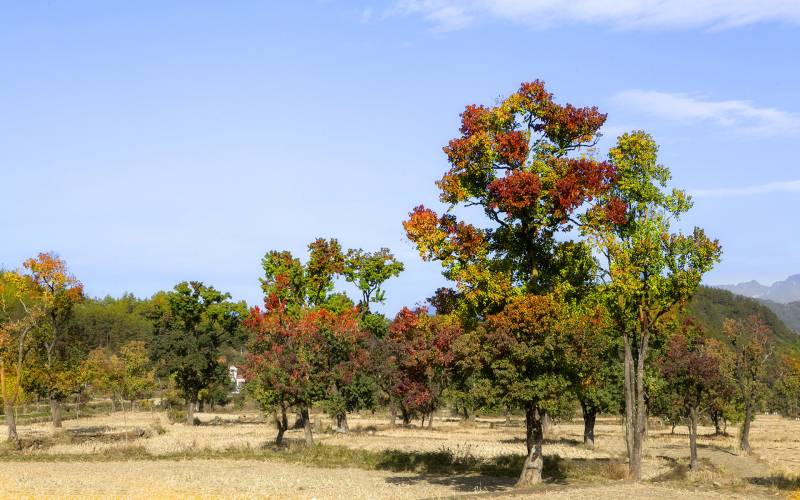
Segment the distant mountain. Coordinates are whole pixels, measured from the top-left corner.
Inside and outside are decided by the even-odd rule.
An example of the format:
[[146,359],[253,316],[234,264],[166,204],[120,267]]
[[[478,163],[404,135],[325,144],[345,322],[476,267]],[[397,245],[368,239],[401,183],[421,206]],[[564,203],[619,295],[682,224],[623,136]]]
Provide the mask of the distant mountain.
[[781,348],[800,348],[800,338],[797,331],[793,331],[784,324],[775,312],[768,308],[766,303],[716,288],[701,286],[688,306],[688,312],[698,320],[711,335],[721,339],[722,335],[722,326],[725,319],[743,319],[754,314],[760,317],[770,329],[774,343]]
[[800,300],[800,274],[796,274],[782,281],[775,282],[770,286],[766,286],[756,281],[752,281],[731,285],[720,285],[716,287],[726,290],[736,294],[767,301],[771,301],[780,304],[786,304]]

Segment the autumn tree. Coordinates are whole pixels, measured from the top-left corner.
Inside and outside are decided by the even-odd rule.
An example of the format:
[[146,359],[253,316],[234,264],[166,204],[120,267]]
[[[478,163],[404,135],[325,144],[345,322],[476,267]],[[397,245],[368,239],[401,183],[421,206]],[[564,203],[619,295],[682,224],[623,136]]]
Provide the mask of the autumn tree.
[[40,290],[44,313],[43,320],[37,329],[37,353],[41,360],[31,378],[32,386],[50,401],[52,422],[55,427],[61,427],[61,403],[74,388],[79,360],[83,353],[79,352],[79,343],[66,339],[69,323],[73,316],[75,305],[83,301],[83,285],[69,272],[65,261],[53,253],[39,253],[37,257],[26,260],[23,265],[26,274]]
[[346,280],[356,286],[361,294],[359,305],[364,313],[369,313],[371,303],[383,303],[385,299],[385,292],[382,288],[383,284],[388,280],[399,275],[404,269],[403,263],[397,260],[388,248],[383,248],[374,252],[366,252],[361,249],[351,249],[346,253],[343,273]]
[[424,421],[427,416],[429,428],[432,425],[433,413],[442,403],[442,396],[451,379],[454,360],[453,344],[463,332],[456,317],[440,315],[434,316],[429,315],[427,309],[423,307],[415,310],[404,308],[397,314],[389,329],[387,339],[394,347],[396,355],[397,371],[391,391],[399,402],[404,424],[408,424],[413,416],[420,415]]
[[670,175],[669,169],[658,163],[656,143],[642,131],[619,136],[616,146],[610,150],[608,163],[615,172],[616,181],[601,194],[592,208],[583,215],[582,229],[602,257],[603,272],[606,279],[607,307],[623,342],[626,443],[628,451],[630,475],[638,481],[641,477],[641,460],[647,417],[645,373],[648,362],[648,350],[653,337],[663,332],[665,319],[682,304],[686,303],[696,291],[704,274],[719,260],[721,251],[718,242],[707,237],[702,229],[696,228],[689,235],[672,231],[672,223],[691,208],[692,202],[684,192],[676,189],[666,191]]
[[743,409],[743,419],[739,436],[741,449],[747,453],[751,452],[749,437],[751,424],[757,412],[761,407],[764,401],[766,388],[765,381],[767,363],[773,353],[773,348],[769,341],[769,328],[759,316],[752,315],[744,319],[728,319],[723,324],[723,331],[733,351],[733,376],[737,389],[737,398]]
[[215,382],[229,377],[228,368],[219,362],[221,347],[237,337],[241,321],[247,312],[243,302],[234,303],[229,300],[230,296],[200,282],[180,282],[167,296],[167,302],[164,309],[156,313],[154,339],[152,354],[155,361],[161,363],[162,370],[173,377],[186,402],[188,425],[194,425],[194,413],[201,391]]
[[775,386],[776,400],[775,405],[783,415],[792,418],[796,418],[800,417],[800,356],[796,353],[783,353],[775,368]]
[[595,444],[595,435],[594,431],[597,417],[600,413],[618,410],[621,397],[621,370],[619,370],[619,342],[614,333],[608,312],[597,296],[582,301],[566,304],[558,320],[558,328],[564,336],[566,377],[569,379],[571,388],[580,404],[584,425],[583,441],[585,446],[593,448]]
[[[540,81],[521,84],[519,90],[493,106],[469,105],[461,115],[460,135],[443,148],[451,167],[438,182],[441,201],[449,206],[447,213],[441,215],[421,205],[413,210],[404,225],[407,235],[416,245],[423,259],[439,261],[444,268],[444,276],[455,283],[460,308],[480,317],[499,312],[515,295],[548,295],[558,285],[569,283],[577,291],[591,279],[586,275],[593,267],[591,253],[587,246],[569,239],[578,217],[594,199],[606,192],[615,180],[615,168],[609,163],[592,159],[587,153],[596,143],[606,116],[593,107],[579,107],[558,104]],[[458,207],[475,207],[484,214],[483,227],[460,220],[453,212]],[[541,469],[532,469],[520,478],[521,485],[540,481]],[[525,467],[538,467],[542,461],[531,455]],[[533,418],[541,412],[526,410],[526,419]],[[538,427],[539,423],[527,422],[529,430]],[[530,447],[530,454],[537,453],[536,447]],[[521,405],[529,409],[532,401]]]
[[22,382],[31,367],[29,352],[34,346],[36,330],[44,319],[46,311],[38,287],[29,276],[25,276],[15,272],[1,272],[0,277],[0,391],[4,404],[4,413],[8,440],[16,442],[18,438],[16,423],[16,407],[24,395]]
[[726,347],[719,342],[707,337],[699,326],[687,318],[677,332],[670,337],[664,350],[664,354],[658,361],[659,369],[680,410],[680,416],[685,419],[689,431],[690,451],[690,469],[696,470],[698,466],[697,453],[697,428],[700,417],[709,401],[712,388],[725,384],[725,374],[721,364]]
[[90,383],[97,390],[105,392],[121,402],[123,417],[127,423],[127,410],[124,403],[128,401],[132,411],[134,401],[151,395],[155,387],[155,373],[149,358],[149,351],[143,341],[131,341],[122,346],[118,354],[103,348],[97,348],[90,353],[84,362],[84,370]]

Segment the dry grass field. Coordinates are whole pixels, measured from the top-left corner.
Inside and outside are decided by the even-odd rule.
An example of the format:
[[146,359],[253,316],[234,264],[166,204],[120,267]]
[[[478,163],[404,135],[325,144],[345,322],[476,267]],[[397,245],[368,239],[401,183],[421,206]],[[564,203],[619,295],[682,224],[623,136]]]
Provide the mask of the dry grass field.
[[480,419],[472,427],[455,420],[437,419],[432,429],[389,427],[385,418],[350,416],[351,435],[332,433],[328,418],[315,416],[318,446],[310,450],[302,447],[300,430],[288,432],[289,447],[280,450],[271,445],[275,430],[255,413],[198,414],[203,425],[171,424],[164,413],[141,413],[117,414],[65,421],[64,429],[56,432],[46,423],[20,426],[22,450],[5,448],[1,455],[0,495],[4,497],[97,498],[360,498],[523,497],[545,495],[554,498],[727,498],[790,497],[800,484],[800,422],[773,416],[759,415],[752,431],[753,456],[745,456],[736,451],[735,429],[729,427],[730,436],[714,437],[710,428],[700,429],[699,454],[703,466],[699,472],[686,471],[688,449],[685,429],[649,429],[643,483],[635,484],[625,480],[624,447],[621,424],[616,419],[601,419],[596,428],[597,446],[591,451],[581,444],[582,422],[557,424],[546,445],[546,484],[531,490],[517,491],[512,488],[524,452],[523,429],[519,420],[507,427],[502,420]]

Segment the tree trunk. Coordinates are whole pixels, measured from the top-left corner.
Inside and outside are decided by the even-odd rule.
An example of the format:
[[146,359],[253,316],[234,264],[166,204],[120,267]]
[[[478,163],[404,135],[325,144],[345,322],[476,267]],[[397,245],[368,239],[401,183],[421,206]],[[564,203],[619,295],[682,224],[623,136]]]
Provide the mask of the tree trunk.
[[302,411],[298,411],[296,415],[295,421],[292,428],[297,429],[304,428],[305,426],[305,419],[304,415]]
[[715,412],[712,414],[712,418],[715,428],[715,436],[717,436],[722,435],[721,422],[721,417],[719,413]]
[[631,478],[637,481],[641,480],[641,463],[644,439],[646,431],[647,413],[644,390],[644,367],[648,340],[646,318],[643,318],[643,332],[641,338],[641,344],[637,346],[634,366],[634,350],[631,344],[631,334],[624,336],[625,360],[624,366],[625,372],[626,430],[626,442],[629,458],[629,473]]
[[584,424],[584,432],[583,441],[585,446],[593,449],[595,445],[594,430],[597,412],[596,409],[587,407],[586,405],[582,404],[582,409]]
[[306,445],[310,446],[314,445],[312,425],[309,415],[309,408],[304,408],[301,413],[303,418],[305,439]]
[[542,428],[543,438],[550,439],[552,440],[554,437],[554,425],[549,415],[545,412],[541,412],[540,419],[542,424]]
[[275,415],[275,421],[278,432],[275,442],[278,446],[282,445],[283,441],[283,437],[285,432],[288,428],[288,419],[286,413],[286,408],[281,405],[281,412],[280,416]]
[[189,400],[187,403],[187,425],[191,426],[195,425],[194,418],[194,414],[196,402],[194,401]]
[[350,433],[349,432],[349,427],[346,413],[337,415],[336,416],[337,431],[346,434]]
[[423,412],[421,416],[421,428],[424,428],[426,419],[426,414]]
[[5,420],[7,427],[7,436],[9,441],[18,441],[18,436],[16,424],[16,416],[14,406],[6,402],[4,406],[5,416]]
[[395,427],[396,426],[397,414],[397,407],[393,404],[390,408],[390,423],[391,427]]
[[410,424],[411,420],[411,414],[405,408],[401,408],[401,412],[403,424],[404,426],[408,426]]
[[749,439],[749,435],[753,414],[751,407],[748,405],[745,409],[745,413],[743,422],[741,427],[740,438],[740,444],[741,450],[748,454],[752,451],[750,446]]
[[432,427],[434,416],[434,412],[430,412],[428,416],[428,428],[431,429]]
[[698,413],[696,407],[690,408],[688,421],[689,427],[690,449],[690,470],[697,470],[698,466],[697,451],[697,445],[696,441],[697,437],[697,427]]
[[52,423],[54,428],[62,428],[61,407],[60,402],[56,399],[51,397],[50,400],[51,415]]
[[201,399],[198,403],[198,411],[202,413],[203,411],[204,413],[205,405],[205,401]]
[[543,461],[542,447],[543,437],[542,421],[538,413],[535,408],[531,407],[526,409],[526,445],[528,449],[528,455],[524,463],[523,469],[516,485],[518,487],[524,487],[534,485],[540,483],[542,479]]

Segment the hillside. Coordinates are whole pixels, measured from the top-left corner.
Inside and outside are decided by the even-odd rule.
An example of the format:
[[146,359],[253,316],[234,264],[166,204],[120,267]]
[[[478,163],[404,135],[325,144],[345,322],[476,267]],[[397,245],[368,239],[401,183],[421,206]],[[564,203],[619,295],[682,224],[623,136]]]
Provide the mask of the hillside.
[[800,347],[800,336],[786,326],[776,314],[764,304],[754,299],[737,295],[728,291],[704,286],[700,288],[688,308],[688,312],[696,317],[713,336],[721,336],[722,322],[727,318],[743,318],[756,314],[761,317],[774,333],[774,343],[781,347]]
[[800,335],[800,301],[796,301],[786,304],[779,303],[768,300],[760,300],[763,304],[769,308],[782,320],[785,325]]

